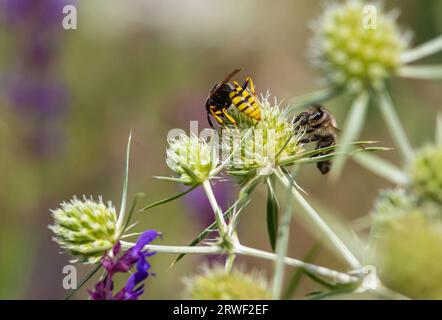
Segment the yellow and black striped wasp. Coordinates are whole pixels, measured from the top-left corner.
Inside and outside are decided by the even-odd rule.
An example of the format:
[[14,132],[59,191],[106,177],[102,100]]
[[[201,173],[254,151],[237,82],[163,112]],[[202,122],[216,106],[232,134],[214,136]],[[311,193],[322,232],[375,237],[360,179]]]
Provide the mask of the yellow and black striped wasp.
[[[241,69],[236,69],[225,78],[225,79],[214,86],[211,91],[207,99],[206,106],[208,122],[213,129],[213,126],[210,115],[222,126],[226,126],[223,119],[226,119],[236,127],[237,123],[233,117],[227,113],[227,109],[233,104],[240,112],[257,121],[261,120],[260,104],[257,102],[255,90],[253,82],[251,78],[247,77],[243,84],[241,85],[235,81],[232,83],[229,82]],[[248,88],[250,84],[250,89]]]

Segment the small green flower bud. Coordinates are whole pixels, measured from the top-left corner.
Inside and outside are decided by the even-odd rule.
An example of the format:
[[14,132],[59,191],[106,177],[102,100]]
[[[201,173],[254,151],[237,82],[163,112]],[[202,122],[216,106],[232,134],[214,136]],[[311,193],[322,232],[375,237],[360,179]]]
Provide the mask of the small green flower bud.
[[383,79],[395,71],[401,65],[400,56],[408,46],[408,41],[400,32],[395,20],[394,15],[384,12],[379,4],[355,0],[349,0],[343,3],[330,5],[314,25],[315,36],[312,42],[311,51],[313,62],[321,72],[329,84],[337,88],[345,87],[353,91],[357,91],[369,86],[375,86]]
[[412,187],[420,198],[427,199],[431,199],[442,204],[442,147],[432,146],[427,146],[417,152],[414,159],[411,164],[410,169],[409,168]]
[[227,274],[222,267],[218,266],[211,269],[207,268],[202,275],[198,275],[191,278],[185,279],[185,297],[189,299],[200,300],[254,300],[271,299],[266,280],[260,275],[256,273],[246,273],[237,269],[232,270]]
[[166,162],[170,169],[178,174],[183,183],[188,184],[195,184],[204,182],[206,180],[211,178],[211,173],[216,167],[218,160],[215,147],[204,140],[193,135],[189,137],[189,136],[183,134],[177,138],[169,140],[169,146],[167,150]]
[[84,197],[82,201],[74,197],[70,202],[62,202],[59,209],[51,210],[54,220],[54,224],[48,227],[54,232],[54,241],[76,258],[75,262],[95,263],[99,261],[105,251],[110,250],[117,240],[116,213],[115,209],[110,202],[104,204],[101,198],[97,201]]
[[403,190],[386,193],[377,203],[374,214],[374,255],[382,283],[390,288],[412,298],[419,299],[442,299],[442,269],[438,262],[442,260],[442,220],[440,214],[441,208],[433,202],[429,203],[420,203],[411,197],[403,198],[407,196]]

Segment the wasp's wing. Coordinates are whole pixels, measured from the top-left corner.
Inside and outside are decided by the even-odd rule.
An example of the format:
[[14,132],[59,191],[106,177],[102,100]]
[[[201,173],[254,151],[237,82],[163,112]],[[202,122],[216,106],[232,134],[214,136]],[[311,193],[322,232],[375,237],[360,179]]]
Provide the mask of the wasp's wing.
[[226,83],[231,79],[238,73],[242,70],[240,69],[236,69],[233,71],[228,75],[218,84],[216,88],[211,94],[212,97],[225,83]]
[[224,78],[224,80],[219,84],[222,85],[226,83],[238,73],[242,70],[238,68],[236,69],[229,74],[229,75]]

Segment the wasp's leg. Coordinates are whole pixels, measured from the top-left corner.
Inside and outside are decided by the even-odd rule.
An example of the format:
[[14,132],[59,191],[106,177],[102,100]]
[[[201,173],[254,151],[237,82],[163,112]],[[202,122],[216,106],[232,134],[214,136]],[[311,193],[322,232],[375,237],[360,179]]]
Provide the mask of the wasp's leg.
[[218,115],[214,114],[212,114],[216,120],[220,125],[224,127],[225,125],[223,120]]
[[242,87],[240,85],[237,81],[233,81],[234,87]]
[[[222,113],[221,111],[217,110],[212,106],[211,105],[209,113],[210,111],[210,113],[218,123],[219,125],[224,126],[224,122],[219,115],[223,114]],[[211,124],[211,123],[211,121],[209,120],[209,124]],[[208,114],[208,120],[210,118]],[[211,125],[212,126],[213,129],[213,126]]]
[[225,109],[222,109],[222,112],[225,117],[235,126],[237,126],[237,123],[235,119],[233,119],[233,117],[227,113],[227,109],[223,108]]
[[207,119],[209,124],[212,129],[214,129],[213,123],[212,123],[210,115],[212,114],[209,112],[207,114]]
[[250,91],[253,96],[256,97],[255,87],[253,81],[251,77],[247,77],[243,84],[241,86],[244,91],[250,84]]

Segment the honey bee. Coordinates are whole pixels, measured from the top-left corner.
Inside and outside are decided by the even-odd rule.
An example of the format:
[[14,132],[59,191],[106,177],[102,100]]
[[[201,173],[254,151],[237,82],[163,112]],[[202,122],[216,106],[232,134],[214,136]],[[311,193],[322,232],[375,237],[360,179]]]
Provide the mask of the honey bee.
[[[304,144],[317,141],[315,149],[319,149],[331,146],[336,144],[337,134],[341,131],[337,128],[337,124],[335,119],[331,113],[321,105],[316,104],[310,107],[308,110],[297,115],[293,122],[298,124],[296,128],[297,131],[304,129],[306,134],[306,138],[304,138],[298,142]],[[332,164],[331,160],[326,160],[317,163],[317,167],[322,174],[328,173]],[[327,150],[316,155],[319,156],[328,154],[333,150]]]
[[233,104],[240,112],[257,121],[261,121],[261,115],[260,106],[257,101],[254,84],[251,78],[247,77],[243,84],[241,85],[235,81],[232,83],[229,82],[241,69],[235,69],[222,81],[216,84],[212,89],[206,101],[206,108],[209,125],[213,128],[213,126],[210,115],[217,121],[220,126],[226,126],[223,119],[227,119],[232,124],[236,126],[237,123],[233,117],[227,113],[227,109]]

